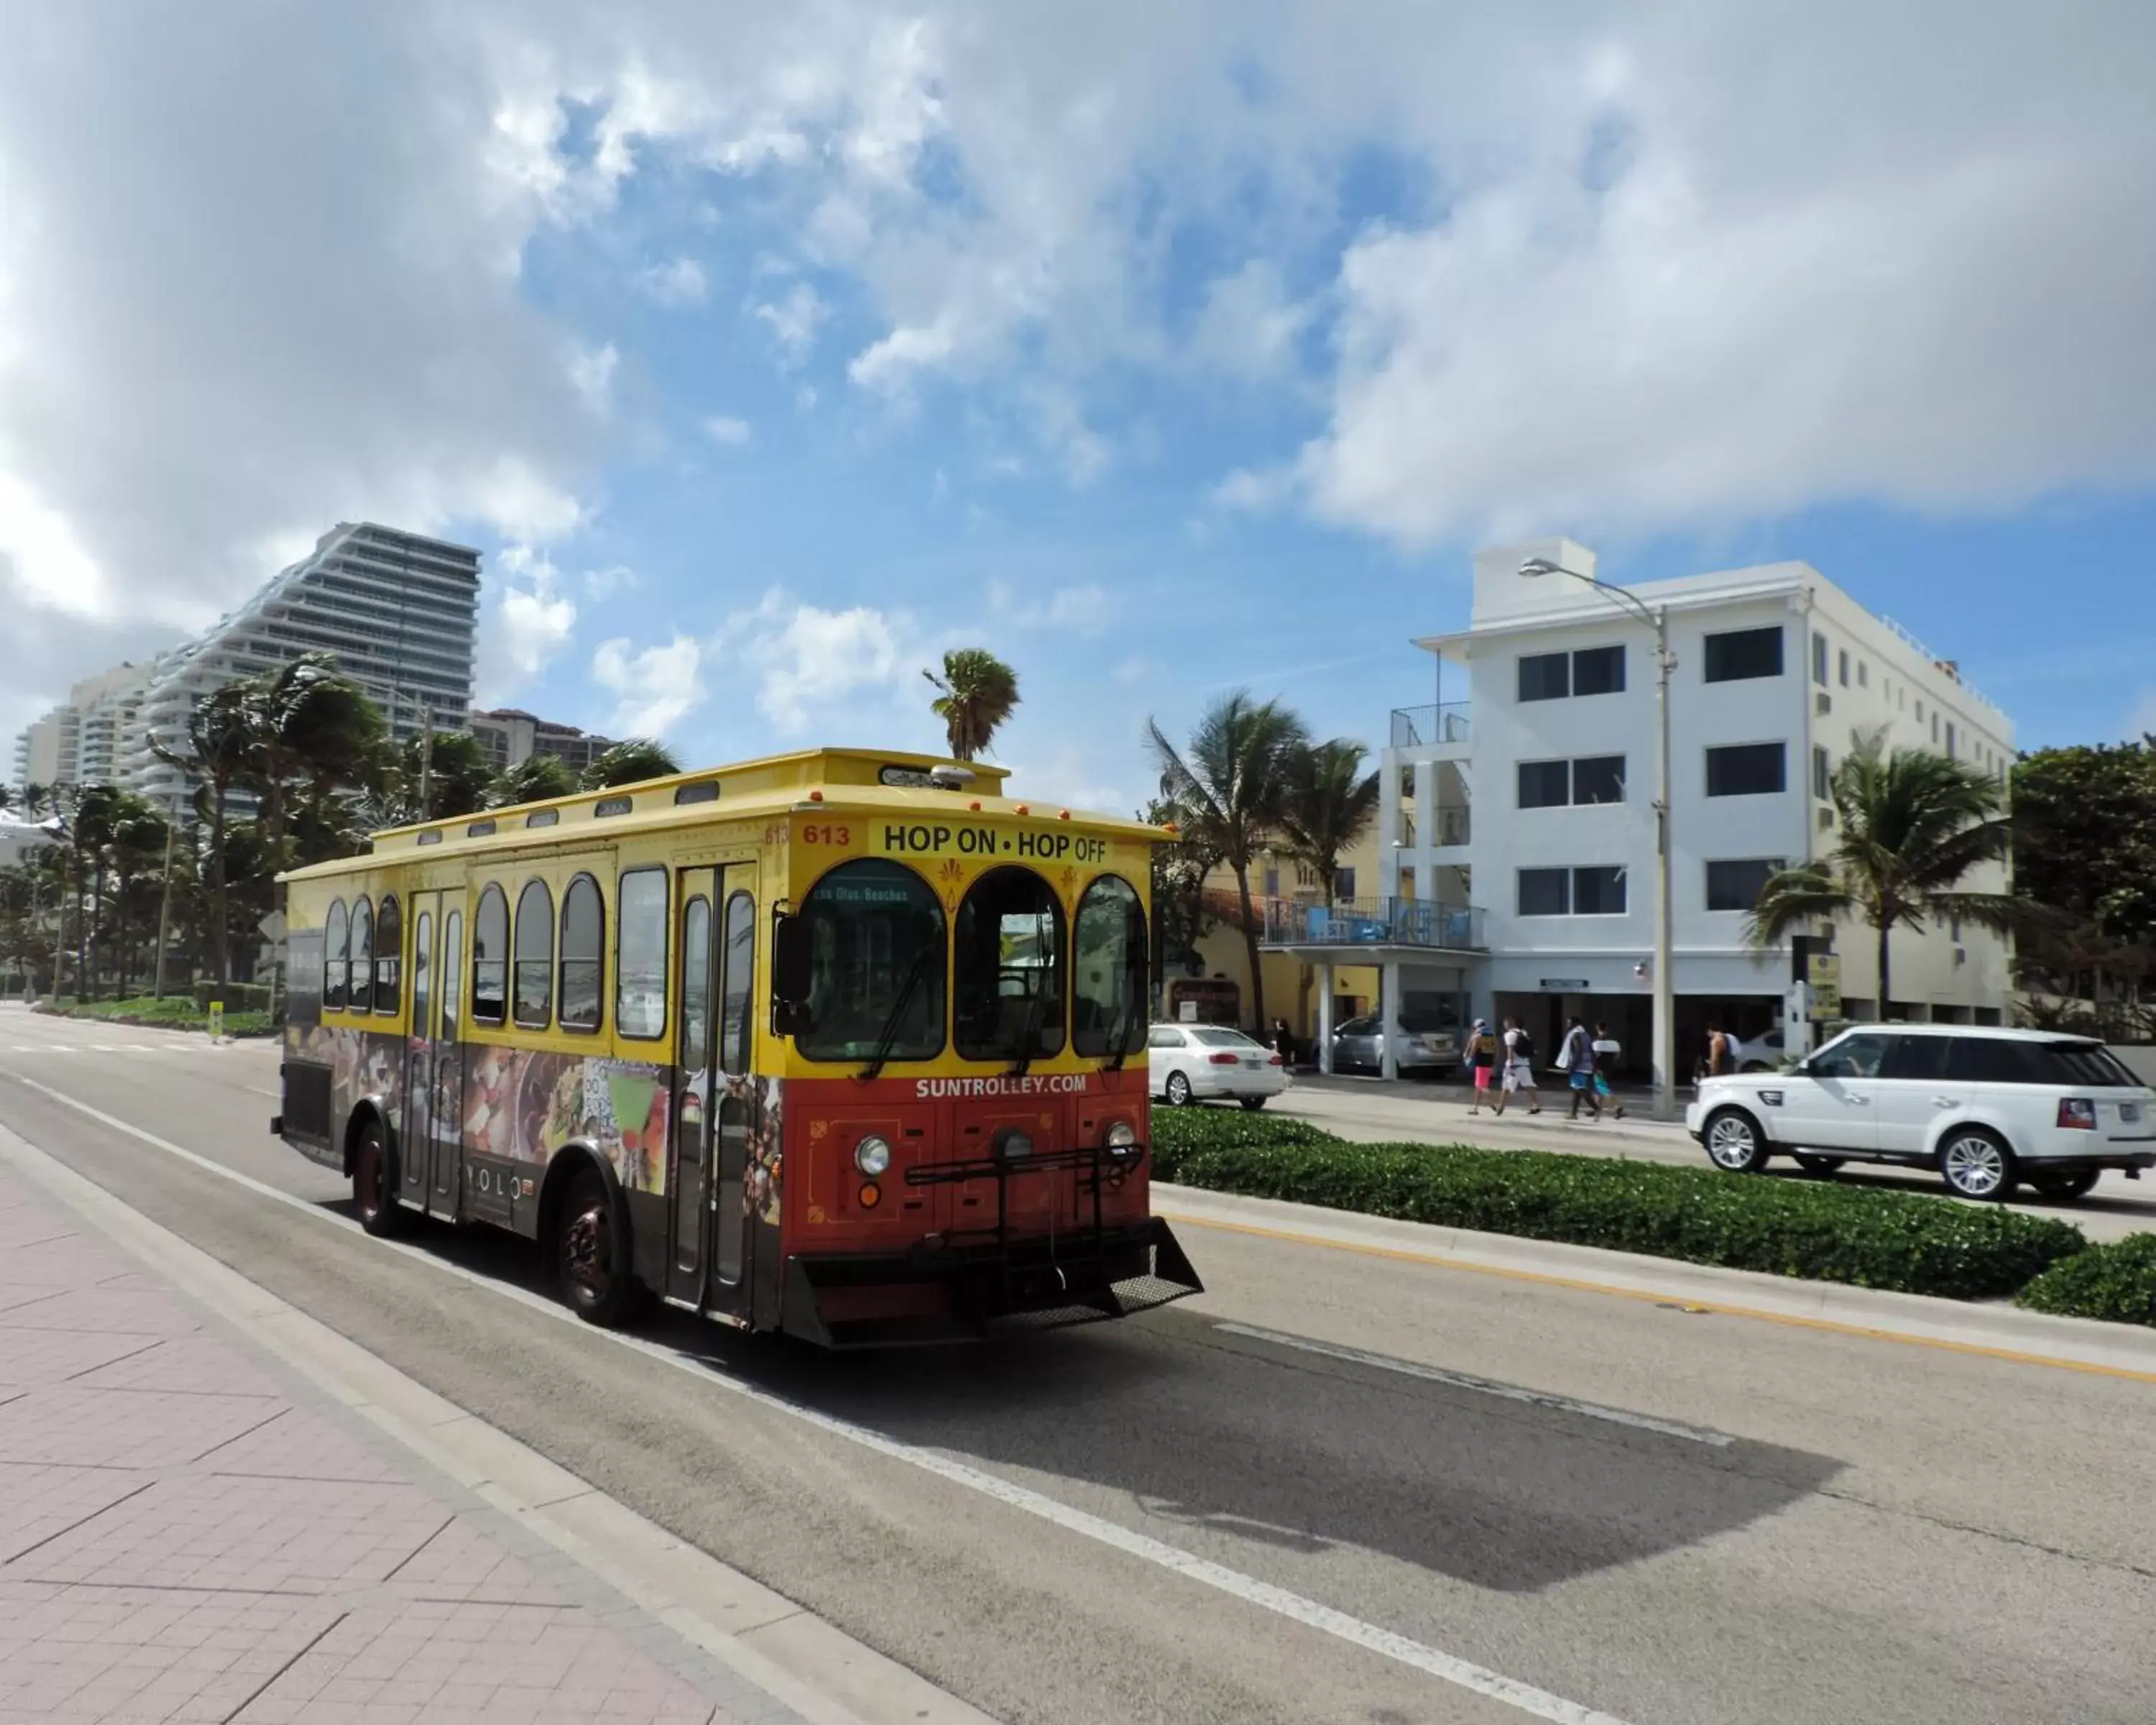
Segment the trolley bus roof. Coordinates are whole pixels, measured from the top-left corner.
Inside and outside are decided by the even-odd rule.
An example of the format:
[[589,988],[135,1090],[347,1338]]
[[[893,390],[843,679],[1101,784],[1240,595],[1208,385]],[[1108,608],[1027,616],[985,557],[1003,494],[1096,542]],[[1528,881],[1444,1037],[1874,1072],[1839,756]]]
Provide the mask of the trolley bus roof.
[[603,826],[605,835],[782,814],[857,811],[915,818],[969,814],[1060,825],[1127,842],[1163,843],[1173,834],[1135,819],[1081,811],[1042,799],[1015,799],[999,794],[1008,768],[941,757],[850,748],[807,750],[378,831],[370,854],[326,861],[280,875],[280,881],[318,878],[380,867],[385,862],[428,860],[602,836],[583,829]]

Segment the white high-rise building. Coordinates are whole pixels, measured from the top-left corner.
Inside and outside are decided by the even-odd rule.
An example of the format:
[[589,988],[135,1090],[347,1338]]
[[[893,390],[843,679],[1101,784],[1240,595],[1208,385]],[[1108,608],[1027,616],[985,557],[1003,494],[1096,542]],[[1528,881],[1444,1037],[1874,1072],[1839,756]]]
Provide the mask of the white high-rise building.
[[48,711],[23,732],[17,742],[13,781],[18,790],[29,785],[72,787],[116,781],[120,755],[135,724],[141,696],[157,667],[155,661],[141,664],[126,663],[74,684],[66,701]]
[[275,670],[309,649],[328,653],[382,709],[395,737],[409,737],[427,724],[441,730],[463,729],[470,709],[480,570],[476,550],[370,522],[341,524],[321,539],[312,554],[285,569],[244,604],[200,637],[160,660],[117,750],[117,773],[131,788],[163,803],[189,788],[183,773],[160,761],[149,746],[153,737],[184,753],[187,725],[198,699],[232,678]]

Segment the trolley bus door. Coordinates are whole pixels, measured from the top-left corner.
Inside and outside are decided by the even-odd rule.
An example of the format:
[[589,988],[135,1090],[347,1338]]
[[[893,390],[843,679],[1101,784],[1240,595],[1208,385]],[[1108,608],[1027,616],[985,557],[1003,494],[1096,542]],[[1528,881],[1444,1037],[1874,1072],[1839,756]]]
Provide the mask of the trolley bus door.
[[714,1250],[716,1278],[728,1287],[737,1287],[743,1276],[752,1218],[746,1193],[751,1134],[764,1128],[751,1075],[753,1065],[753,970],[757,919],[753,888],[756,875],[754,866],[737,865],[726,870],[724,906],[716,919],[717,1032],[713,1050],[717,1085]]
[[706,1224],[710,1211],[711,1034],[715,991],[713,909],[716,872],[709,867],[680,870],[680,988],[671,1165],[669,1171],[670,1241],[666,1292],[669,1297],[701,1308],[706,1278]]
[[429,1150],[429,1177],[427,1207],[429,1213],[451,1220],[457,1217],[461,1187],[461,1125],[464,1113],[461,1030],[464,979],[464,918],[462,891],[442,893],[437,967],[438,1002],[432,1056],[434,1104],[430,1112],[433,1130]]

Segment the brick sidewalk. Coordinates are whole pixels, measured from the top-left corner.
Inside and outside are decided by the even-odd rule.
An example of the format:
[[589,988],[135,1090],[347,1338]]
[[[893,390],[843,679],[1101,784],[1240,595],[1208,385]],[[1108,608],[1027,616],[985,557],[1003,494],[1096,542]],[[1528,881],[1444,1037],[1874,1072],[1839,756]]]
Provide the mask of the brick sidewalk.
[[59,1204],[0,1171],[0,1725],[172,1721],[419,1725],[782,1720],[796,1717],[610,1593],[577,1566],[259,1358]]

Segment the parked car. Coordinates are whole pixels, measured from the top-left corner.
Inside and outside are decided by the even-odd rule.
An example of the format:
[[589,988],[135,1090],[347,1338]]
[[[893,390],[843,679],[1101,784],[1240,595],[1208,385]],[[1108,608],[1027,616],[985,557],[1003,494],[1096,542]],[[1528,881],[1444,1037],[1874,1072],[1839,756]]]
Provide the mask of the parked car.
[[[1401,1072],[1431,1073],[1453,1070],[1460,1064],[1460,1050],[1458,1030],[1407,1017],[1399,1022],[1399,1043],[1396,1070]],[[1384,1040],[1379,1018],[1373,1014],[1353,1019],[1335,1029],[1332,1044],[1333,1071],[1382,1070]]]
[[2156,1163],[2156,1095],[2099,1041],[2050,1032],[1936,1024],[1854,1026],[1785,1072],[1741,1074],[1704,1080],[1686,1111],[1686,1127],[1717,1167],[1732,1172],[1756,1172],[1774,1154],[1789,1154],[1807,1170],[1829,1174],[1850,1160],[1935,1168],[1952,1193],[1971,1199],[2004,1199],[2023,1179],[2046,1198],[2083,1197],[2107,1168],[2124,1169],[2131,1178]]
[[1785,1054],[1785,1034],[1783,1028],[1778,1027],[1757,1038],[1748,1040],[1730,1039],[1729,1056],[1732,1072],[1740,1073],[1774,1070],[1780,1065]]
[[1286,1089],[1289,1079],[1279,1055],[1238,1030],[1223,1026],[1197,1024],[1156,1024],[1147,1035],[1152,1093],[1178,1106],[1214,1099],[1233,1099],[1246,1110],[1256,1111]]

